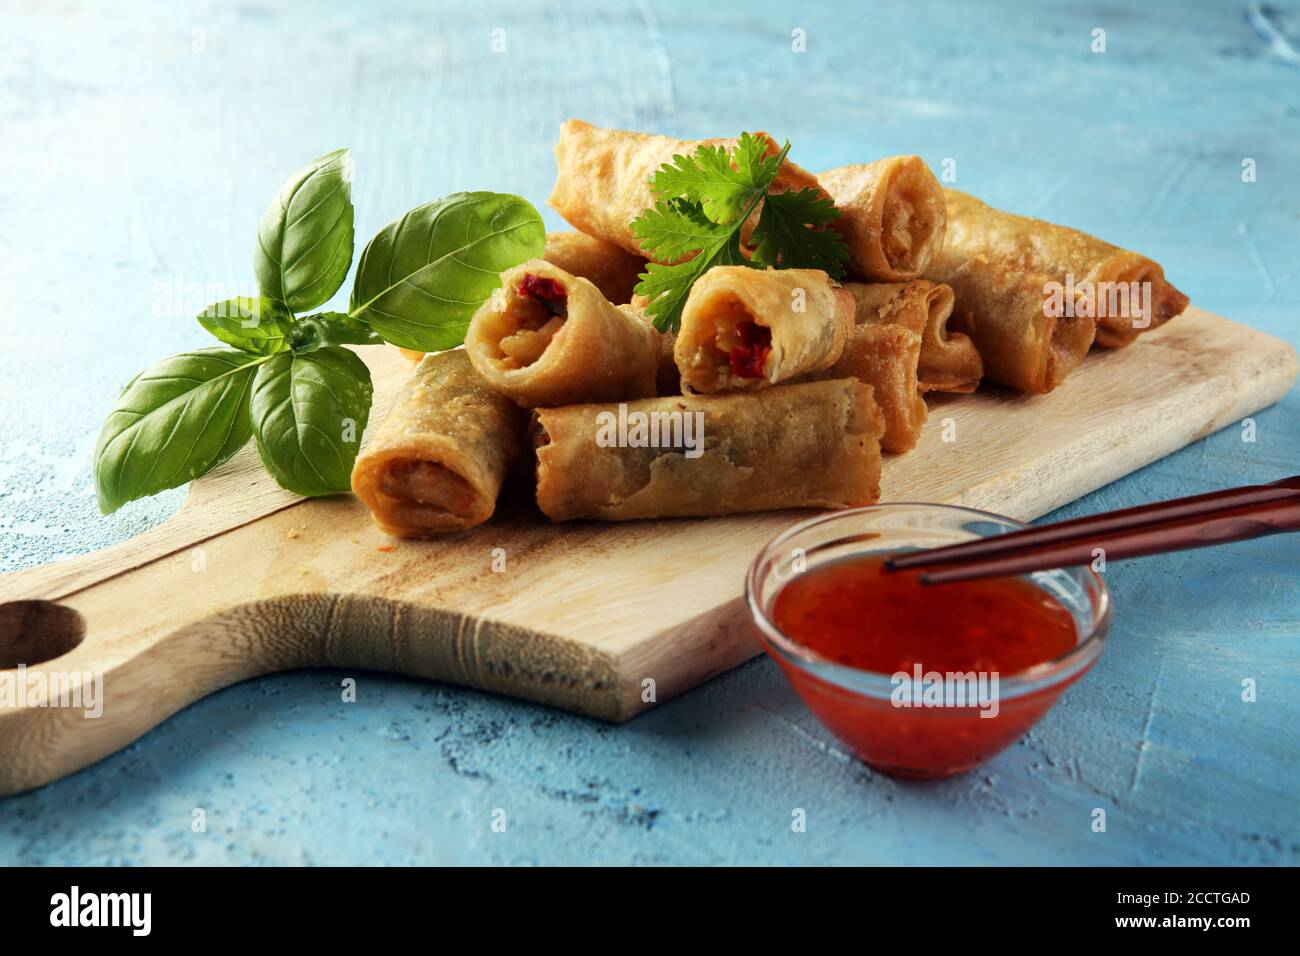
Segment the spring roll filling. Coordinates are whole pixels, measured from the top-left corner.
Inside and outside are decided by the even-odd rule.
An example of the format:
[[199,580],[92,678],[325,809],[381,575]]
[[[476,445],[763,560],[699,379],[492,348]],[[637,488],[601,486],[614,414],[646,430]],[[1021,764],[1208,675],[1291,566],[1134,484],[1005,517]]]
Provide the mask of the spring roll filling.
[[386,464],[380,482],[380,489],[385,495],[403,504],[444,511],[465,518],[472,517],[477,499],[474,489],[464,477],[438,463],[420,460],[398,459]]
[[524,275],[516,293],[522,298],[532,299],[542,303],[552,316],[567,316],[567,291],[560,282],[552,278],[537,276],[529,273]]
[[504,369],[513,370],[525,368],[538,361],[562,328],[567,317],[567,289],[556,279],[526,273],[512,294],[507,294],[505,308],[498,314],[490,338],[497,340],[494,357]]
[[926,180],[915,164],[908,163],[901,166],[892,176],[888,193],[889,201],[885,202],[882,209],[881,248],[891,268],[906,270],[912,266],[915,253],[918,249],[923,250],[928,246],[935,231],[935,219],[927,201]]
[[706,321],[710,322],[713,330],[712,338],[704,346],[705,353],[713,366],[718,380],[725,381],[728,376],[743,379],[763,379],[771,372],[772,336],[770,328],[760,323],[736,297],[726,297],[719,299],[706,316]]

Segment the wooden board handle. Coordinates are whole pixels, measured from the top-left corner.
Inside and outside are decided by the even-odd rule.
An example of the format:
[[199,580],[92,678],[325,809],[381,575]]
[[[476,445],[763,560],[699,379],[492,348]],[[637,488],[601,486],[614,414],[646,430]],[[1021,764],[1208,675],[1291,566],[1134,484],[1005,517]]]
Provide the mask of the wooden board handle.
[[[0,795],[36,787],[110,755],[199,698],[244,679],[286,669],[316,666],[395,672],[512,694],[619,722],[646,708],[609,654],[571,639],[491,617],[494,607],[507,607],[514,587],[527,588],[532,573],[523,559],[508,588],[487,566],[496,532],[460,536],[455,547],[419,541],[393,544],[363,525],[364,510],[350,498],[307,501],[53,600],[25,598],[0,604],[0,669],[0,681],[23,684],[19,701],[0,701]],[[709,614],[664,640],[690,642],[703,630],[737,629],[719,671],[754,653],[736,608],[726,608],[721,625]],[[684,669],[680,675],[664,673],[659,700],[677,694],[698,680]],[[39,575],[24,574],[33,595],[48,594]],[[52,582],[66,580],[58,565],[46,569]],[[104,575],[83,561],[82,573],[94,580]],[[440,567],[429,558],[450,553],[457,558]],[[557,580],[554,571],[540,571],[545,580]],[[64,706],[48,706],[62,694]]]
[[[130,619],[115,621],[110,634],[96,632],[97,609],[75,598],[62,605],[32,601],[40,610],[24,612],[28,619],[75,621],[72,633],[85,629],[85,639],[72,649],[47,661],[11,661],[0,678],[23,687],[15,706],[0,706],[0,795],[22,791],[72,773],[124,747],[184,707],[217,690],[249,678],[281,670],[317,666],[386,671],[518,693],[519,672],[502,673],[502,664],[513,655],[509,648],[492,649],[491,644],[520,639],[455,613],[356,595],[297,594],[245,604],[180,624],[151,624],[152,612],[146,606]],[[537,673],[538,697],[573,707],[578,686],[544,686],[549,680],[561,680],[571,664],[557,661],[552,671]],[[34,648],[33,640],[5,641],[0,631],[0,646]],[[580,690],[604,683],[612,689],[617,682],[594,675]],[[621,718],[611,696],[610,719]],[[0,627],[7,612],[11,604],[0,606]],[[129,642],[116,639],[129,632]]]

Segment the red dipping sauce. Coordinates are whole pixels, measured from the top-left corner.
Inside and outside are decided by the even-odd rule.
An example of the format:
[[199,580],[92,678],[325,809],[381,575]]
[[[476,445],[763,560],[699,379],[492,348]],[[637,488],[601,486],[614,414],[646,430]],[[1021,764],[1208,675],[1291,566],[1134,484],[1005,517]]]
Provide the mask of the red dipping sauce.
[[852,667],[888,675],[920,666],[926,671],[985,671],[1009,675],[1063,655],[1077,644],[1077,632],[1070,612],[1042,589],[1019,577],[923,586],[916,571],[886,571],[883,556],[870,555],[841,560],[813,569],[791,580],[778,594],[772,612],[773,622],[786,634],[822,656]]
[[[760,640],[815,715],[861,760],[885,772],[904,777],[935,778],[963,772],[990,758],[1022,736],[1095,661],[1109,616],[1103,584],[1093,576],[1100,595],[1100,620],[1089,625],[1092,634],[1080,634],[1081,620],[1052,593],[1027,578],[1003,578],[923,586],[916,571],[888,571],[885,552],[862,553],[827,561],[782,579],[763,570],[788,561],[783,538],[800,544],[799,534],[811,537],[833,516],[796,527],[769,546],[750,572],[751,603]],[[912,507],[932,510],[943,506],[895,506],[862,509],[862,520]],[[775,596],[762,600],[762,590],[776,587]],[[1070,571],[1072,581],[1092,572]],[[755,607],[754,597],[767,607],[766,614]]]

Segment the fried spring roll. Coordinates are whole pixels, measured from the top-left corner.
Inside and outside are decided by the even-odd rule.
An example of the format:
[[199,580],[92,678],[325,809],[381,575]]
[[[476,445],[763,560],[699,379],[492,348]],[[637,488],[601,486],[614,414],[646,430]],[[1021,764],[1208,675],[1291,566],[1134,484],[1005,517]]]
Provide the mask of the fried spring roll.
[[1045,274],[1063,285],[1079,287],[1086,283],[1078,306],[1097,321],[1096,343],[1108,349],[1130,344],[1142,332],[1156,328],[1185,310],[1189,299],[1165,279],[1162,267],[1152,260],[1073,229],[998,210],[965,193],[946,188],[949,225],[944,254],[966,259],[977,255],[1019,271]]
[[629,303],[633,297],[633,290],[646,266],[646,260],[640,256],[631,254],[618,246],[579,232],[551,232],[546,234],[546,243],[543,258],[574,276],[588,279],[608,301],[616,305]]
[[863,324],[856,328],[846,344],[841,358],[828,370],[817,377],[833,378],[850,377],[872,387],[874,398],[881,411],[884,424],[881,446],[886,451],[901,453],[914,448],[927,417],[927,407],[918,384],[918,367],[922,351],[922,336],[901,324]]
[[843,287],[854,297],[855,319],[858,326],[866,324],[899,324],[922,336],[917,381],[922,392],[936,391],[955,393],[969,393],[977,387],[983,375],[983,365],[975,345],[966,334],[949,331],[948,326],[955,300],[951,287],[925,280],[914,280],[905,284],[845,282]]
[[[675,155],[692,155],[700,145],[734,146],[735,139],[680,140],[671,137],[596,127],[575,118],[562,123],[560,138],[555,151],[559,171],[548,203],[579,231],[617,245],[631,253],[649,258],[632,233],[631,222],[655,204],[649,181],[662,165],[670,163]],[[771,192],[817,187],[816,176],[786,160]],[[757,133],[768,141],[768,154],[780,151],[780,145],[767,134]]]
[[502,274],[502,288],[472,317],[464,344],[474,367],[487,383],[525,408],[641,398],[655,395],[660,346],[655,328],[609,303],[590,281],[575,277],[545,260],[532,260]]
[[864,164],[847,165],[817,175],[818,184],[831,196],[841,215],[835,226],[845,238],[850,252],[849,271],[861,279],[886,282],[908,281],[921,275],[943,247],[947,218],[942,187],[923,160],[916,156],[895,156]]
[[838,360],[853,324],[853,298],[821,271],[803,269],[759,270],[743,266],[721,266],[710,269],[692,287],[683,311],[674,351],[684,391],[705,392],[760,388],[829,368]]
[[[611,303],[622,304],[632,301],[633,289],[646,265],[644,258],[635,256],[612,244],[577,232],[547,232],[543,258],[574,276],[589,279]],[[415,364],[427,353],[401,347],[402,354]]]
[[536,410],[533,429],[537,458],[537,501],[542,511],[554,521],[582,518],[613,520],[665,517],[708,516],[799,507],[840,508],[871,503],[879,498],[880,460],[879,439],[885,427],[869,386],[847,378],[778,386],[757,393],[658,398],[619,405],[588,405]]
[[[656,330],[659,346],[656,374],[656,394],[661,397],[681,394],[681,377],[675,361],[674,352],[676,334],[670,331],[662,332]],[[643,323],[653,328],[653,321],[645,311],[646,301],[644,296],[634,296],[631,303],[617,307],[634,316]]]
[[523,451],[528,416],[511,401],[488,387],[474,371],[463,349],[425,355],[397,398],[392,410],[358,457],[352,476],[352,488],[371,511],[375,524],[387,534],[402,537],[418,537],[463,530],[490,518],[509,466]]
[[944,254],[933,271],[937,279],[951,286],[957,302],[949,325],[971,337],[983,361],[985,377],[1028,393],[1046,393],[1058,386],[1086,355],[1096,334],[1096,323],[1087,316],[1067,317],[1053,302],[1049,288],[1053,278],[1044,274],[1019,272],[980,257],[963,261]]

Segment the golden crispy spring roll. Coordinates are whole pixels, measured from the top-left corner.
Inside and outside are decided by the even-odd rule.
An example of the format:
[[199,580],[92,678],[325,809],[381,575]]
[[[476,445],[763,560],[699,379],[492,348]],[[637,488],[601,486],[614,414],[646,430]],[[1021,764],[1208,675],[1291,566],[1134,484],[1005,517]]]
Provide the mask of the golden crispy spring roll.
[[848,165],[817,174],[819,185],[831,196],[841,215],[835,226],[844,237],[850,250],[849,273],[865,280],[888,282],[908,281],[923,274],[943,246],[947,219],[942,187],[924,161],[916,156],[895,156],[864,164]]
[[633,296],[633,290],[646,266],[646,259],[628,252],[616,245],[581,232],[547,232],[543,258],[574,276],[588,279],[612,304],[619,305],[629,303]]
[[742,266],[721,266],[710,269],[692,287],[683,311],[674,351],[684,391],[705,392],[759,388],[827,369],[838,360],[853,324],[853,300],[824,271],[800,269],[760,270]]
[[880,444],[885,451],[903,453],[915,447],[927,417],[927,408],[918,384],[918,367],[922,350],[922,335],[898,324],[863,324],[854,329],[839,360],[818,378],[852,377],[872,388],[874,398],[882,413],[884,429]]
[[1066,317],[1051,299],[1051,276],[1016,271],[978,256],[964,261],[945,252],[932,271],[936,278],[952,287],[957,302],[949,326],[970,336],[980,354],[986,378],[1029,393],[1046,393],[1057,387],[1087,354],[1096,333],[1096,323],[1088,317]]
[[[671,137],[595,127],[581,120],[571,119],[562,124],[560,139],[555,149],[558,169],[556,182],[548,203],[579,231],[617,245],[631,253],[649,257],[633,235],[630,223],[655,202],[648,182],[662,165],[670,163],[675,155],[692,155],[700,145],[719,145],[732,148],[735,139],[680,140]],[[775,192],[817,187],[816,177],[787,160],[770,191]],[[780,152],[780,144],[765,133],[755,133],[768,141],[768,153]]]
[[377,526],[387,534],[402,537],[419,537],[467,529],[488,519],[494,511],[497,496],[510,465],[523,450],[528,415],[508,399],[488,387],[474,371],[465,352],[461,349],[426,355],[400,393],[383,424],[371,437],[354,465],[352,489],[368,507]]
[[472,317],[464,343],[474,367],[488,384],[526,408],[642,398],[655,395],[659,348],[656,331],[637,317],[610,304],[590,281],[575,277],[545,260],[532,260],[502,274],[502,288]]
[[1080,307],[1097,322],[1096,344],[1113,349],[1130,343],[1142,332],[1158,327],[1185,310],[1189,299],[1165,279],[1162,267],[1152,260],[1073,229],[998,210],[965,193],[946,188],[949,225],[944,254],[967,259],[978,255],[1020,271],[1045,274],[1061,284],[1084,288]]
[[856,324],[899,324],[922,336],[917,382],[922,392],[936,391],[955,393],[969,393],[977,387],[983,375],[982,362],[973,342],[965,334],[949,331],[948,326],[955,300],[950,286],[925,280],[914,280],[907,283],[844,283],[843,287],[853,296]]
[[[656,375],[656,395],[661,396],[677,395],[681,393],[681,380],[674,356],[676,334],[670,331],[659,333],[656,329],[659,345]],[[645,296],[634,296],[631,303],[618,306],[621,310],[636,317],[639,321],[653,328],[653,321],[645,311],[646,301]]]
[[[646,261],[602,240],[576,232],[549,232],[547,236],[543,258],[574,276],[589,279],[612,304],[622,304],[632,301],[634,287],[639,280],[639,275],[645,268]],[[415,364],[427,353],[401,347],[402,354]]]
[[869,387],[849,378],[778,386],[752,394],[665,397],[624,404],[586,405],[537,410],[533,425],[537,459],[537,501],[542,511],[554,521],[584,518],[609,520],[716,515],[800,507],[839,508],[873,503],[879,497],[880,459],[879,439],[885,427]]

